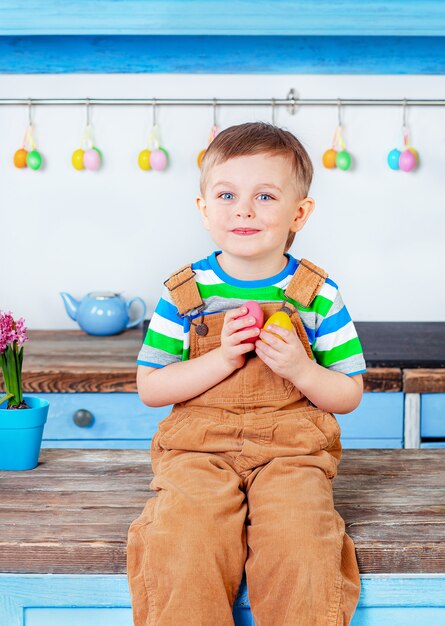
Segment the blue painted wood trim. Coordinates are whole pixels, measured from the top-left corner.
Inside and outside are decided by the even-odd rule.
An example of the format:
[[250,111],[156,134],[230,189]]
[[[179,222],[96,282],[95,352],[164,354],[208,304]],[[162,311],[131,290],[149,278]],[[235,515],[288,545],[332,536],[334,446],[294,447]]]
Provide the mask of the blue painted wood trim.
[[289,35],[304,36],[308,35],[401,36],[441,36],[445,31],[445,6],[443,0],[342,0],[320,0],[313,2],[302,0],[189,0],[84,0],[66,0],[62,3],[58,0],[4,0],[0,5],[0,34],[7,35],[33,34],[38,35],[92,34],[173,35],[201,35],[211,33],[217,35]]
[[[21,626],[25,607],[92,607],[131,608],[126,575],[21,574],[0,574],[0,623]],[[375,575],[361,575],[361,593],[357,611],[374,607],[422,607],[443,609],[445,605],[445,574],[401,574]],[[234,607],[249,607],[249,602],[244,580]],[[406,621],[403,626],[409,626]]]
[[373,37],[249,36],[89,36],[0,36],[0,73],[162,73],[187,73],[316,74],[445,74],[445,37]]

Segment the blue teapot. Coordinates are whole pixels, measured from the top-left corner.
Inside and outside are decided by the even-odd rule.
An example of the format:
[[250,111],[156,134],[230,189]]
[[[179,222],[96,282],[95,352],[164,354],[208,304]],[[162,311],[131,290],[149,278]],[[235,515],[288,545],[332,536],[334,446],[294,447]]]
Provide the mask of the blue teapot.
[[[136,326],[144,319],[146,312],[146,306],[144,301],[139,297],[135,297],[127,301],[118,293],[97,291],[88,293],[80,302],[66,292],[59,292],[64,302],[67,313],[73,320],[78,322],[80,328],[89,334],[94,335],[106,336],[118,334],[125,330]],[[129,315],[131,304],[136,301],[140,302],[142,306],[142,313],[138,318],[131,321]]]

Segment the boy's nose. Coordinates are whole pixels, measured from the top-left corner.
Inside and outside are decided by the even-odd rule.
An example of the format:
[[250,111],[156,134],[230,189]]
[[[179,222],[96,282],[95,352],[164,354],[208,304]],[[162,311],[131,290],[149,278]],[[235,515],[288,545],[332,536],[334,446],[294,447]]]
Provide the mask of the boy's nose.
[[237,207],[237,215],[244,216],[252,216],[254,213],[253,207],[249,205],[242,205]]

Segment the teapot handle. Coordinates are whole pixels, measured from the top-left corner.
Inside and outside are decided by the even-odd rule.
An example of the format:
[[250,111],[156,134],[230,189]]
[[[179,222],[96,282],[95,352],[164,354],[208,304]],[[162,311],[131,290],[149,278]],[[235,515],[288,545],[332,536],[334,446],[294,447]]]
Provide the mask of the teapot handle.
[[143,299],[139,297],[135,297],[126,302],[127,312],[130,318],[130,308],[133,302],[137,301],[141,303],[142,307],[142,311],[141,315],[134,320],[129,320],[126,326],[126,329],[132,328],[136,326],[144,319],[146,312],[146,305]]

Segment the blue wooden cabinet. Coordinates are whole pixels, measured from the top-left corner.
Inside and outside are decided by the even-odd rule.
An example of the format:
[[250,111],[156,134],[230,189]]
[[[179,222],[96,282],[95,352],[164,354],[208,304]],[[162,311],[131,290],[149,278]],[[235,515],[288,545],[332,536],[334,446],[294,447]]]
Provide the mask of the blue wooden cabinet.
[[[141,401],[137,393],[40,393],[27,395],[37,395],[48,400],[50,404],[48,419],[44,431],[42,447],[91,448],[148,448],[160,421],[170,413],[171,406],[156,408],[147,407]],[[403,392],[381,393],[365,393],[359,407],[348,415],[336,415],[342,430],[342,443],[344,448],[403,448]],[[92,420],[89,425],[80,426],[75,423],[76,415]]]
[[[100,626],[132,626],[131,606],[126,575],[102,575],[0,574],[0,625],[5,626]],[[445,574],[410,574],[376,575],[368,574],[361,577],[362,589],[358,607],[350,626],[382,626],[388,624],[392,626],[445,626]],[[255,626],[251,614],[246,586],[244,581],[233,610],[235,626]]]
[[445,448],[445,393],[422,393],[420,397],[420,433],[421,441],[420,446],[424,448]]

